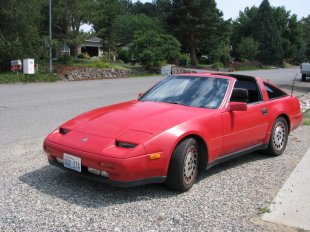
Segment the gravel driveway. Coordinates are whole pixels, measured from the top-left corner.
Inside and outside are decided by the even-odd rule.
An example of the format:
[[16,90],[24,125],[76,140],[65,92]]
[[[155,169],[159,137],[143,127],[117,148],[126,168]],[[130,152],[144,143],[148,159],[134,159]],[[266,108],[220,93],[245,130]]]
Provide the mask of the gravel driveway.
[[272,200],[310,145],[310,141],[306,139],[310,132],[310,127],[303,126],[291,133],[285,153],[281,157],[272,158],[256,153],[219,165],[202,174],[199,180],[189,192],[181,194],[168,190],[162,185],[151,185],[132,188],[118,188],[89,181],[48,165],[46,158],[42,151],[42,138],[34,139],[12,144],[6,144],[0,148],[1,177],[0,182],[0,231],[165,231],[293,231],[295,229],[266,223],[260,220],[260,213],[268,208]]

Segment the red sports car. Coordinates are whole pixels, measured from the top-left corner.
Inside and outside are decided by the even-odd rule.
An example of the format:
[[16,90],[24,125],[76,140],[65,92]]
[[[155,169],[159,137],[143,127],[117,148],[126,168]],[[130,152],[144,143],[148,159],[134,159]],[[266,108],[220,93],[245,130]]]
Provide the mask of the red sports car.
[[282,154],[285,149],[289,133],[302,123],[302,115],[297,97],[289,95],[273,85],[258,78],[240,75],[203,73],[204,74],[179,74],[165,78],[137,99],[122,103],[96,109],[80,115],[65,123],[48,135],[44,143],[44,148],[50,164],[95,180],[119,186],[133,186],[151,183],[158,183],[165,182],[168,187],[181,191],[187,191],[194,183],[200,170],[204,170],[224,161],[258,150],[264,150],[267,155],[276,156]]

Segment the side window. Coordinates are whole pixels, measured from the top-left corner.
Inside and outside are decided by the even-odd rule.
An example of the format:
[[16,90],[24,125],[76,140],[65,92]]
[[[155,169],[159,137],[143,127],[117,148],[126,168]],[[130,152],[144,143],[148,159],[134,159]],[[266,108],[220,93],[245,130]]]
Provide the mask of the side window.
[[265,82],[264,81],[264,85],[268,95],[269,99],[274,99],[282,97],[288,95],[279,89]]
[[235,84],[234,88],[242,88],[248,90],[249,100],[248,98],[248,103],[253,103],[257,102],[262,101],[262,97],[258,86],[256,82],[251,80],[247,80],[237,79],[237,80]]

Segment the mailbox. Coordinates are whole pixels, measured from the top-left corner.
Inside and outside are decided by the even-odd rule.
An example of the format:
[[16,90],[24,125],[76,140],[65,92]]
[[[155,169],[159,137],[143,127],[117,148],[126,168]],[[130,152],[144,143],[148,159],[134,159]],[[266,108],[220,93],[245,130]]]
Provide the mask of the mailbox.
[[22,61],[20,60],[12,60],[11,62],[11,66],[17,66],[17,65],[21,66],[22,65]]
[[172,74],[172,66],[170,65],[165,65],[167,66],[162,66],[161,71],[161,75],[164,76],[168,76]]
[[35,66],[34,59],[30,59],[30,58],[28,59],[23,59],[23,73],[26,74],[34,74],[35,72]]
[[22,61],[20,60],[12,60],[11,63],[11,69],[12,71],[16,71],[21,70],[22,66]]

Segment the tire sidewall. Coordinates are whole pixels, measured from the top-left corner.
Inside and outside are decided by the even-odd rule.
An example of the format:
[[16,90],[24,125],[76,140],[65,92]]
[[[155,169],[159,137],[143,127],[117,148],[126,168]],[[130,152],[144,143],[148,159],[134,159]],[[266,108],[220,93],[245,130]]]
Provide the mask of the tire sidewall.
[[185,189],[187,190],[191,188],[195,182],[197,178],[199,166],[199,148],[197,143],[195,139],[190,139],[190,140],[186,148],[186,153],[181,155],[183,156],[182,162],[183,164],[182,169],[181,171],[183,175],[184,164],[185,166],[185,161],[188,149],[193,145],[194,145],[196,149],[198,154],[197,153],[197,158],[196,163],[197,161],[195,174],[192,181],[188,184],[185,183],[183,176],[182,177],[182,183]]
[[[277,156],[281,155],[284,151],[286,147],[288,139],[288,126],[287,121],[282,117],[280,117],[276,119],[273,125],[270,139],[268,147],[270,149],[268,149],[271,155],[273,156]],[[284,144],[282,148],[280,150],[276,148],[273,142],[273,139],[276,128],[276,126],[278,123],[282,123],[284,126],[285,130],[285,134],[284,138],[285,138]]]
[[[196,181],[198,175],[199,165],[199,161],[200,151],[199,146],[197,142],[194,138],[187,138],[183,140],[182,140],[175,148],[170,161],[169,167],[166,184],[168,187],[182,192],[188,191]],[[186,156],[188,149],[193,145],[196,147],[198,155],[196,162],[197,162],[196,167],[196,171],[191,182],[187,184],[184,180],[183,174]]]

